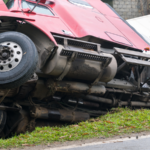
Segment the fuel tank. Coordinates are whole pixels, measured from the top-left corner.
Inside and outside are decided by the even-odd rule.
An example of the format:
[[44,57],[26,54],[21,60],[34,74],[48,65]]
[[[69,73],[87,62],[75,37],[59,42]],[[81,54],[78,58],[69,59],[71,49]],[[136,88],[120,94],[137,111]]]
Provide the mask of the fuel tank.
[[100,76],[99,81],[106,82],[108,82],[113,79],[116,74],[117,70],[117,63],[115,58],[113,55],[105,53],[99,53],[96,51],[90,50],[86,50],[81,48],[77,48],[72,46],[70,46],[66,48],[64,46],[60,45],[59,45],[52,59],[47,62],[45,66],[42,70],[44,73],[55,77],[59,79],[67,78],[68,79],[79,81],[92,82],[96,80]]

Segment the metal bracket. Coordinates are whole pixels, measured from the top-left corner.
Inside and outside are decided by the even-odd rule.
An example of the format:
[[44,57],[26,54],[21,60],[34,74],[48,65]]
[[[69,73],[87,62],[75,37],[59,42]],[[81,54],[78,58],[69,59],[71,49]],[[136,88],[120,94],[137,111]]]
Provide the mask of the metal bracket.
[[68,45],[68,40],[66,39],[64,39],[64,47],[67,47]]
[[3,48],[2,44],[1,46],[0,44],[0,54],[2,52]]
[[101,70],[102,69],[98,76],[92,84],[92,86],[98,83],[98,82],[102,76],[103,75],[103,71],[108,65],[110,63],[110,59],[108,59],[102,64],[101,68],[102,66]]
[[89,91],[88,89],[87,93],[90,94],[90,91],[93,85],[96,85],[99,81],[103,74],[103,70],[108,66],[111,61],[111,59],[107,59],[101,66],[101,70],[98,76],[93,83],[92,82],[90,86],[89,87]]
[[57,80],[60,81],[66,76],[68,72],[71,67],[71,65],[73,61],[76,57],[77,56],[77,52],[73,52],[71,57],[68,59],[67,63],[63,72],[58,78]]
[[145,84],[150,80],[150,77],[148,77],[141,85],[141,87]]
[[100,46],[102,45],[98,44],[97,45],[97,52],[100,54],[102,52]]
[[3,101],[10,91],[10,89],[6,91],[2,98],[0,98],[0,103],[4,102]]

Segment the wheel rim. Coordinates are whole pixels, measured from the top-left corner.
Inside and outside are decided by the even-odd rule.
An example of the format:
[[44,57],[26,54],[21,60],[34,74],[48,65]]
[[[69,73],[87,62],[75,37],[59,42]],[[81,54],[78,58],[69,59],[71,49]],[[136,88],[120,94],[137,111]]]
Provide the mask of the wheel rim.
[[4,72],[9,71],[13,69],[18,65],[19,65],[19,64],[22,59],[23,53],[22,49],[17,43],[8,41],[9,42],[6,42],[0,43],[0,72]]

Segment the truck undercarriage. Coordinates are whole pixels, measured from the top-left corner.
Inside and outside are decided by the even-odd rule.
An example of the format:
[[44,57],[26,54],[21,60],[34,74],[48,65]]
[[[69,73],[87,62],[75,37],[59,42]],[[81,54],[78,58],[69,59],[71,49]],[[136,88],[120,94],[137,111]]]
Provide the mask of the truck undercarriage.
[[[0,74],[1,72],[0,83],[1,87],[0,94],[0,113],[1,117],[0,124],[0,137],[5,138],[16,132],[17,134],[33,130],[37,119],[44,119],[52,121],[62,121],[71,123],[86,120],[91,117],[95,117],[106,114],[112,107],[123,107],[127,106],[135,108],[139,108],[143,107],[148,108],[150,107],[149,97],[150,85],[149,81],[150,71],[149,67],[150,65],[150,55],[138,49],[132,48],[119,44],[113,43],[90,36],[85,37],[78,39],[68,37],[55,34],[52,34],[58,45],[54,46],[53,42],[48,39],[44,34],[28,24],[24,21],[20,20],[7,21],[11,19],[1,19],[0,28]],[[19,41],[19,36],[25,38],[28,36],[33,42],[38,53],[37,52],[38,57],[34,54],[30,54],[31,58],[26,64],[30,70],[26,71],[24,75],[16,80],[14,75],[14,81],[9,81],[7,84],[7,74],[2,78],[3,72],[12,72],[16,66],[20,65],[22,58],[27,53],[23,51],[22,42],[19,46],[18,41],[15,41],[13,37],[9,38],[14,35]],[[25,29],[30,27],[31,31]],[[34,46],[31,46],[30,52],[32,49]],[[9,74],[8,79],[12,76]]]

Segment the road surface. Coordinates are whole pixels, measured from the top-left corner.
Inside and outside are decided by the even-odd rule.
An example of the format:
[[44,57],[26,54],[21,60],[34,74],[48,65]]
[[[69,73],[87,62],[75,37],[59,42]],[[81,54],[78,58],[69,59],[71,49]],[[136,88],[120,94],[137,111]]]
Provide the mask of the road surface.
[[62,147],[56,148],[57,147],[53,148],[45,149],[46,150],[150,150],[150,136],[144,136],[142,137],[136,137],[128,138],[113,140],[109,141],[101,142],[94,143],[84,144],[69,146]]

